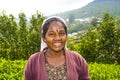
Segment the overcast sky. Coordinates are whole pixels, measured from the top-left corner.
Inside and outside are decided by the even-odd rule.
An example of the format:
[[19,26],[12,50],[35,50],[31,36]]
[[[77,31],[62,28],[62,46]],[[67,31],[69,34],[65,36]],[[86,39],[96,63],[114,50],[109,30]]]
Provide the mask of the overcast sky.
[[94,0],[0,0],[0,14],[2,10],[5,10],[6,12],[6,14],[10,14],[10,13],[14,15],[15,16],[17,16],[22,10],[26,15],[27,16],[31,16],[31,14],[35,14],[37,10],[41,12],[43,14],[47,16],[57,13],[58,13],[74,9],[80,8],[84,6],[93,1]]

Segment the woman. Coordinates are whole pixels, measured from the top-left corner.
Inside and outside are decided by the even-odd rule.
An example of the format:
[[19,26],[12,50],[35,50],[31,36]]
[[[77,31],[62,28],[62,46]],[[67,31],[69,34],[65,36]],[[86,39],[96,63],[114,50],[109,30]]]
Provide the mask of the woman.
[[45,48],[40,52],[34,53],[36,54],[31,55],[27,63],[25,68],[24,79],[27,80],[90,80],[88,69],[87,63],[83,57],[77,53],[72,51],[67,50],[65,47],[66,42],[67,38],[67,27],[63,19],[62,19],[58,17],[51,17],[47,19],[43,22],[42,29],[42,37],[43,41],[47,44],[47,47]]

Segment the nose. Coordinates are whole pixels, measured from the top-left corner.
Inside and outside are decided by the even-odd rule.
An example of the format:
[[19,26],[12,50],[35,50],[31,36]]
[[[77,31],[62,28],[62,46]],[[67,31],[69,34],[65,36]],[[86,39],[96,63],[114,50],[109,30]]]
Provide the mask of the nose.
[[55,39],[56,40],[61,40],[61,38],[59,34],[56,34]]

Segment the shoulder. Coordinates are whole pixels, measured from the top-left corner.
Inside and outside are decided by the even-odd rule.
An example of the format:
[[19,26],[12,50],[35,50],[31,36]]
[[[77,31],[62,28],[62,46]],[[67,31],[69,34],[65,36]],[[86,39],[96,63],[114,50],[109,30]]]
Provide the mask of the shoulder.
[[75,51],[67,50],[68,53],[73,60],[75,60],[75,62],[82,64],[87,64],[87,63],[84,57],[79,53]]
[[67,50],[68,54],[76,58],[81,58],[79,59],[83,58],[81,54],[75,51]]
[[33,54],[29,57],[28,62],[29,63],[31,64],[36,62],[39,58],[39,57],[41,54],[41,52],[37,52]]
[[33,54],[29,57],[31,58],[38,57],[38,55],[42,52],[37,52]]
[[33,54],[28,58],[31,59],[36,59],[39,55],[41,52],[37,52]]
[[26,66],[25,64],[25,69],[24,73],[25,77],[27,80],[31,80],[32,79],[34,74],[37,74],[35,72],[37,71],[35,71],[37,68],[38,63],[37,65],[38,62],[37,62],[39,58],[39,56],[41,53],[42,52],[37,52],[33,54],[32,54],[27,61]]

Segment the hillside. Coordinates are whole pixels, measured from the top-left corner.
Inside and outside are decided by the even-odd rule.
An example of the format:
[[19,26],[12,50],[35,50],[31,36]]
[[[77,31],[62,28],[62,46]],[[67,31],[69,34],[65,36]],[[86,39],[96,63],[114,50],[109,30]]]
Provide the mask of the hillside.
[[76,18],[84,18],[93,16],[98,17],[104,16],[103,15],[103,13],[107,11],[107,12],[116,17],[120,17],[120,0],[94,0],[94,1],[85,6],[81,8],[69,11],[63,12],[64,13],[55,14],[64,18],[68,18],[71,14],[72,15]]

